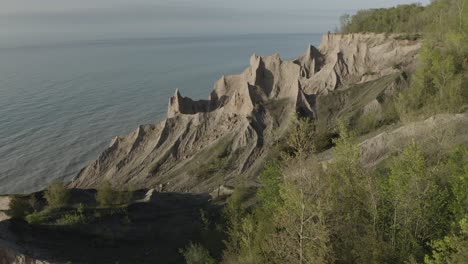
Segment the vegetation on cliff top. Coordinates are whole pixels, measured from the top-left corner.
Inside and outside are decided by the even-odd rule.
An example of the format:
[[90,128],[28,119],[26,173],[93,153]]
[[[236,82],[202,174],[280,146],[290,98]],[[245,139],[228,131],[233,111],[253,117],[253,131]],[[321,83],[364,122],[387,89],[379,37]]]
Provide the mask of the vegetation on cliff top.
[[[360,151],[356,144],[355,133],[368,133],[375,129],[373,122],[363,120],[352,123],[349,118],[338,127],[339,138],[334,140],[333,161],[323,168],[312,151],[296,153],[288,159],[280,158],[270,163],[260,177],[262,185],[257,193],[255,207],[243,206],[242,187],[229,200],[226,210],[228,239],[222,263],[464,263],[468,262],[468,237],[467,232],[468,210],[468,147],[464,145],[447,151],[445,146],[435,144],[438,154],[431,153],[414,142],[374,169],[364,168],[360,161]],[[343,33],[362,32],[393,33],[407,33],[402,38],[414,38],[414,33],[421,34],[424,40],[415,73],[410,76],[409,86],[390,101],[386,111],[391,121],[405,123],[441,113],[454,113],[466,111],[468,95],[468,0],[436,0],[426,7],[415,4],[386,9],[364,10],[351,17],[346,15],[341,18]],[[292,133],[292,138],[307,138],[311,136],[300,127],[309,126],[309,121],[298,120],[301,124]],[[317,146],[308,146],[301,142],[301,149],[317,150]],[[348,126],[356,130],[349,132]]]
[[401,94],[397,101],[397,109],[403,119],[410,119],[415,116],[428,115],[443,112],[456,112],[461,111],[465,108],[468,97],[467,81],[468,61],[468,0],[438,0],[425,7],[417,4],[400,6],[388,9],[375,9],[359,11],[353,16],[345,15],[341,16],[341,32],[346,33],[365,32],[388,33],[421,33],[424,39],[424,45],[420,53],[417,69],[411,80],[411,88]]

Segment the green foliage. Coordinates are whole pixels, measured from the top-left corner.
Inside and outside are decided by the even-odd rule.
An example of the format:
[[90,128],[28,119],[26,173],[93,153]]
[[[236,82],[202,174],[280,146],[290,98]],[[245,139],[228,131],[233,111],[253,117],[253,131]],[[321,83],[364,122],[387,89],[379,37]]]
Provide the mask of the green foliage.
[[[423,33],[424,41],[424,46],[419,55],[419,62],[415,73],[412,79],[411,88],[401,94],[397,102],[397,108],[400,115],[403,120],[411,119],[415,116],[446,112],[457,112],[462,110],[468,99],[468,84],[466,76],[468,61],[468,4],[468,0],[436,0],[426,7],[417,4],[407,5],[401,5],[395,8],[363,10],[353,16],[345,15],[340,18],[343,33],[367,32],[386,33],[405,33],[394,37],[399,40],[416,40],[421,36],[417,33]],[[399,68],[397,64],[394,68]]]
[[49,207],[54,208],[59,208],[68,205],[70,198],[70,192],[66,187],[63,182],[62,182],[58,180],[54,180],[48,187],[44,194],[44,196],[47,202]]
[[48,211],[37,212],[37,211],[26,216],[25,220],[31,225],[36,225],[44,223],[47,217],[47,215]]
[[[466,235],[461,235],[458,227],[453,229],[454,224],[466,217],[467,207],[466,177],[467,149],[463,147],[458,148],[446,160],[430,165],[417,145],[411,144],[399,155],[394,158],[388,175],[365,170],[360,163],[360,150],[354,142],[354,134],[341,122],[339,126],[339,137],[335,142],[332,162],[328,164],[326,170],[312,158],[295,157],[284,163],[271,163],[260,176],[262,186],[257,193],[257,205],[249,211],[243,206],[243,192],[236,192],[230,199],[226,208],[226,216],[229,223],[227,249],[224,253],[224,263],[389,263],[422,262],[426,254],[426,261],[451,258],[458,261],[427,262],[432,263],[463,263],[466,256]],[[457,234],[442,238],[451,232]]]
[[266,167],[260,175],[260,182],[262,183],[262,187],[257,191],[257,197],[264,211],[272,214],[275,210],[280,205],[282,201],[280,197],[280,185],[282,181],[282,177],[280,165],[275,162],[270,162]]
[[353,126],[356,133],[362,135],[374,131],[382,126],[391,124],[397,122],[399,118],[399,116],[396,110],[394,100],[392,99],[388,99],[385,101],[381,102],[381,109],[377,109],[374,111],[369,111],[366,113],[362,113],[358,118]]
[[282,202],[278,207],[274,215],[272,215],[274,230],[265,236],[263,248],[265,257],[267,263],[328,263],[333,259],[332,250],[330,243],[331,236],[328,224],[328,214],[331,208],[330,197],[330,186],[319,164],[315,162],[307,163],[302,159],[288,166],[284,174],[284,181],[280,186],[280,195]]
[[[343,122],[338,122],[338,128],[339,138],[335,140],[336,146],[333,153],[333,161],[328,167],[327,174],[330,180],[330,184],[332,215],[335,223],[332,228],[335,239],[333,242],[334,251],[338,258],[345,262],[352,262],[353,259],[359,259],[363,262],[380,262],[383,254],[383,248],[370,247],[371,245],[380,243],[380,239],[377,234],[378,211],[380,199],[374,174],[368,173],[362,166],[360,160],[360,149],[354,142],[354,132],[349,131]],[[373,251],[363,250],[367,248],[373,248]]]
[[187,264],[215,264],[216,262],[213,257],[209,254],[208,250],[201,246],[202,245],[190,243],[185,249],[180,251],[181,253],[184,257]]
[[333,145],[333,134],[328,131],[322,131],[318,130],[315,134],[313,139],[313,143],[315,151],[318,153],[322,152],[332,147]]
[[[463,111],[466,106],[468,92],[468,0],[436,0],[426,7],[418,5],[407,5],[394,8],[362,11],[352,17],[344,16],[340,18],[343,32],[364,32],[405,33],[392,36],[397,39],[413,41],[423,36],[424,42],[415,73],[411,76],[409,88],[400,93],[395,100],[380,100],[384,85],[380,82],[365,84],[356,89],[335,92],[319,97],[320,103],[330,106],[326,112],[319,112],[320,119],[314,124],[300,118],[286,139],[282,162],[270,164],[260,176],[261,185],[256,196],[257,204],[245,209],[241,192],[235,193],[228,202],[226,210],[228,225],[224,263],[414,263],[424,261],[428,263],[466,263],[468,248],[468,149],[463,145],[447,156],[441,144],[430,146],[441,152],[434,156],[425,154],[417,144],[411,144],[388,161],[388,170],[373,171],[362,166],[359,146],[353,141],[356,133],[364,134],[397,120],[405,120],[438,113]],[[308,145],[322,135],[325,148],[314,141],[315,149],[327,148],[332,134],[316,131],[328,131],[330,125],[319,120],[340,120],[337,133],[340,137],[332,141],[335,145],[332,161],[323,165],[316,162],[312,150]],[[379,111],[362,114],[363,107],[376,98],[382,107]],[[369,89],[370,93],[362,93],[362,89]],[[349,131],[348,126],[356,130]]]
[[256,196],[258,201],[258,205],[253,212],[248,210],[243,205],[245,194],[245,189],[241,188],[237,188],[232,196],[228,199],[228,203],[224,211],[226,219],[228,224],[227,229],[229,240],[225,243],[227,248],[224,253],[223,259],[224,263],[251,263],[262,258],[265,245],[264,242],[266,238],[272,231],[274,227],[272,224],[272,218],[278,208],[282,202],[280,195],[281,172],[279,164],[275,162],[270,162],[261,174],[260,179],[262,186],[258,191]]
[[13,196],[10,201],[9,208],[10,209],[6,212],[11,218],[16,219],[25,219],[23,218],[34,211],[34,210],[30,203],[26,198],[15,196]]
[[372,9],[359,11],[352,17],[346,14],[340,17],[341,32],[346,33],[370,32],[383,33],[400,33],[404,32],[411,33],[415,33],[422,32],[425,26],[424,21],[427,19],[423,15],[425,8],[418,4],[412,4],[408,5],[400,5],[396,7],[384,9]]
[[74,226],[74,225],[86,223],[87,219],[87,218],[84,212],[84,207],[81,203],[78,208],[72,212],[63,214],[60,218],[56,220],[56,224],[58,225],[65,226]]
[[226,206],[223,212],[226,224],[226,231],[229,235],[229,239],[226,243],[227,248],[225,252],[225,258],[229,255],[237,255],[239,251],[240,243],[241,239],[241,227],[243,219],[247,214],[247,212],[243,205],[243,202],[246,191],[243,187],[237,187],[233,193],[229,198],[227,202]]
[[69,214],[64,214],[61,218],[57,219],[56,223],[59,225],[66,226],[72,226],[80,223],[84,223],[84,220],[79,214],[73,213]]
[[314,150],[313,140],[314,136],[315,126],[310,118],[302,117],[297,117],[294,128],[292,130],[289,134],[286,141],[286,153],[289,157],[293,157],[307,155],[311,154]]
[[446,164],[443,169],[447,173],[449,181],[451,187],[451,191],[450,208],[456,222],[460,221],[462,218],[468,214],[468,147],[459,146],[452,152]]
[[133,192],[130,190],[124,190],[118,191],[113,189],[112,185],[108,182],[106,181],[101,184],[101,185],[98,189],[96,195],[96,200],[100,206],[106,207],[110,206],[123,205],[130,203],[133,195]]
[[396,159],[391,169],[391,174],[388,180],[388,193],[387,197],[388,201],[391,206],[387,213],[389,216],[389,239],[393,249],[396,253],[401,262],[412,257],[419,259],[423,257],[425,243],[443,234],[449,228],[450,213],[446,205],[449,197],[447,190],[439,185],[437,177],[429,168],[422,153],[417,145],[411,144],[404,151],[401,156]]
[[413,77],[411,88],[400,95],[398,102],[398,110],[403,119],[411,119],[413,115],[426,114],[432,114],[442,112],[456,112],[461,111],[468,98],[467,90],[466,88],[468,83],[466,79],[468,56],[468,25],[466,17],[468,17],[468,0],[436,0],[424,10],[424,16],[433,18],[425,22],[424,35],[424,45],[419,55],[419,62],[415,73]]
[[430,243],[430,244],[433,249],[431,255],[426,255],[424,261],[427,264],[465,263],[468,263],[468,214],[459,223],[459,230],[454,234],[447,236],[440,240],[436,240]]

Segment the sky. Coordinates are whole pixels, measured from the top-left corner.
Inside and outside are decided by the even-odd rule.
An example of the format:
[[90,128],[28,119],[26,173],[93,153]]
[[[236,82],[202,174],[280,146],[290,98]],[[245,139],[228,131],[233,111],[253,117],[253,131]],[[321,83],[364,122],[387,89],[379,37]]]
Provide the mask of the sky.
[[367,8],[386,7],[402,4],[417,2],[427,4],[430,0],[357,0],[351,1],[325,0],[236,0],[232,1],[220,0],[0,0],[0,40],[12,40],[18,38],[38,37],[51,38],[90,38],[153,37],[199,35],[239,34],[262,33],[322,33],[330,30],[334,30],[338,23],[339,16],[344,13],[352,13],[359,9]]

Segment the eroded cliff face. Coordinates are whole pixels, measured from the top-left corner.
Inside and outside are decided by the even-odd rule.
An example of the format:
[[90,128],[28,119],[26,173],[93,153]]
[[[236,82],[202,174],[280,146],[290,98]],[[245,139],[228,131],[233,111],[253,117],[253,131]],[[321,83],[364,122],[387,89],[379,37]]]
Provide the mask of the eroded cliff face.
[[[317,111],[316,98],[336,90],[342,90],[354,85],[365,83],[397,73],[406,68],[411,68],[421,44],[417,41],[400,40],[393,35],[387,36],[380,34],[352,34],[348,35],[328,34],[323,37],[322,44],[317,48],[309,46],[305,54],[293,61],[282,61],[279,55],[263,57],[253,55],[250,60],[250,65],[242,74],[225,76],[215,83],[213,91],[208,100],[194,101],[181,95],[178,90],[169,101],[167,119],[158,124],[141,126],[127,136],[115,138],[107,150],[102,153],[98,159],[85,167],[71,183],[71,187],[86,188],[96,187],[104,180],[117,184],[126,184],[137,187],[164,185],[164,190],[174,191],[210,192],[221,184],[234,184],[238,175],[244,175],[249,179],[254,177],[268,155],[271,144],[286,131],[293,114],[297,112],[315,118]],[[363,105],[373,103],[374,97]]]

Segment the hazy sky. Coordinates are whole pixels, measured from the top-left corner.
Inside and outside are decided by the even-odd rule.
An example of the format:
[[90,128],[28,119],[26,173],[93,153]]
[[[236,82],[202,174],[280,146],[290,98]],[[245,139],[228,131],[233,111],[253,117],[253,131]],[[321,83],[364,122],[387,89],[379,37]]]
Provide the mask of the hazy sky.
[[[0,0],[0,39],[9,40],[17,38],[38,37],[50,38],[71,37],[107,38],[120,37],[152,37],[178,35],[206,35],[256,33],[319,33],[334,29],[338,22],[338,17],[344,13],[350,13],[362,8],[383,7],[415,2],[411,0],[358,0],[354,1],[322,0],[236,0],[232,1],[220,0]],[[430,0],[415,0],[424,4]]]

